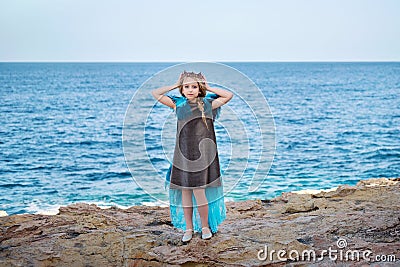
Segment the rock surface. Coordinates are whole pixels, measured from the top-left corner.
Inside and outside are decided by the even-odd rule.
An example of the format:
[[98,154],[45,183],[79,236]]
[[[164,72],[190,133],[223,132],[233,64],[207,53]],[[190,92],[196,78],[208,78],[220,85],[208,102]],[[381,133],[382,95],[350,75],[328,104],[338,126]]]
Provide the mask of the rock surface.
[[[198,232],[187,245],[180,241],[183,231],[178,230],[171,225],[168,208],[142,206],[134,206],[128,209],[111,208],[102,209],[92,204],[79,203],[60,208],[58,215],[34,215],[28,214],[0,217],[0,266],[197,266],[400,266],[400,178],[392,179],[380,178],[359,181],[356,186],[343,185],[334,190],[314,192],[290,192],[270,200],[253,200],[238,202],[227,202],[227,218],[219,227],[219,231],[209,240],[202,240]],[[359,260],[344,257],[353,253],[359,253]],[[376,255],[386,256],[386,262],[375,260]],[[396,257],[396,262],[389,262],[391,255]],[[363,255],[369,258],[369,262],[364,259]],[[324,254],[320,254],[324,250],[329,250]],[[313,262],[313,251],[316,256]]]

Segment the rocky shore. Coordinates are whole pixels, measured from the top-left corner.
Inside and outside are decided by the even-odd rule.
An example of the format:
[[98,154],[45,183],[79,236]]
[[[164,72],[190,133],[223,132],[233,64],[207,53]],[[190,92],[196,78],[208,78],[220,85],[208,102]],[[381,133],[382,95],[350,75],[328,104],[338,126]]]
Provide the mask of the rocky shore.
[[79,203],[60,208],[58,215],[32,215],[26,214],[0,217],[0,266],[286,266],[400,266],[400,178],[392,179],[380,178],[359,181],[355,186],[343,185],[334,190],[285,193],[276,198],[268,200],[252,200],[240,202],[227,202],[227,219],[220,225],[219,230],[210,240],[202,240],[198,232],[187,245],[180,242],[183,232],[170,225],[169,208],[141,206],[134,206],[128,209],[111,208],[103,210],[95,205]]

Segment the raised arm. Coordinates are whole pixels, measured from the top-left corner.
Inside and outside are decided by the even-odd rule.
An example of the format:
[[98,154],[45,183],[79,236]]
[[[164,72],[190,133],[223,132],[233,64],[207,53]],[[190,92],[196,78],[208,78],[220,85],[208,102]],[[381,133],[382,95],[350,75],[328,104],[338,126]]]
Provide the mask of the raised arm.
[[175,109],[176,107],[175,103],[173,101],[170,97],[163,95],[166,93],[178,87],[179,86],[182,75],[183,74],[181,74],[177,82],[173,85],[160,87],[160,88],[152,90],[151,93],[154,98],[161,103],[171,108]]
[[176,88],[177,87],[176,83],[175,85],[169,86],[164,86],[157,89],[151,91],[152,96],[158,101],[163,104],[171,108],[175,109],[176,107],[175,103],[172,100],[172,99],[164,95],[166,93]]
[[218,108],[219,107],[225,104],[231,100],[233,96],[233,93],[229,91],[219,88],[212,88],[208,85],[204,76],[203,74],[203,76],[205,85],[207,90],[216,94],[220,96],[213,101],[212,102],[212,109]]

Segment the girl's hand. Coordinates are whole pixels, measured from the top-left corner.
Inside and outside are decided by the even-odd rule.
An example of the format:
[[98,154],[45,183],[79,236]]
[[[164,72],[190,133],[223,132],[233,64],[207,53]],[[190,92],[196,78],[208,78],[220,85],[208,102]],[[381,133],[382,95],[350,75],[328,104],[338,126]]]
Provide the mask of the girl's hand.
[[206,81],[206,79],[204,75],[205,74],[201,74],[202,78],[202,81],[201,81],[204,85],[207,91],[209,88],[210,88]]
[[179,87],[179,84],[180,86],[183,78],[183,73],[180,73],[180,75],[178,79],[174,85],[174,89],[175,88]]

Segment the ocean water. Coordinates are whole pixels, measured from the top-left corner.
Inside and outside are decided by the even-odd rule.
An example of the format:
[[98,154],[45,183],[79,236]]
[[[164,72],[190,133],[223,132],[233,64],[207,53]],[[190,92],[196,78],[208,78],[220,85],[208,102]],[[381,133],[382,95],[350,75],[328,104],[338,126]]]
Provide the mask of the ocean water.
[[[0,210],[5,210],[9,214],[34,213],[56,213],[59,206],[77,202],[94,203],[102,207],[116,206],[125,207],[136,205],[160,205],[134,181],[125,161],[121,138],[124,118],[127,107],[136,90],[148,79],[160,71],[178,63],[0,63]],[[258,191],[246,194],[240,187],[227,195],[226,200],[264,199],[275,197],[283,192],[306,189],[325,189],[344,184],[354,185],[360,179],[387,177],[400,177],[400,63],[393,62],[333,63],[252,63],[224,62],[249,77],[260,89],[268,101],[275,122],[276,150],[267,178]],[[159,161],[159,175],[163,176],[169,165],[167,161]],[[221,166],[227,166],[229,159],[221,156]],[[150,96],[142,101],[150,103],[155,100]]]

